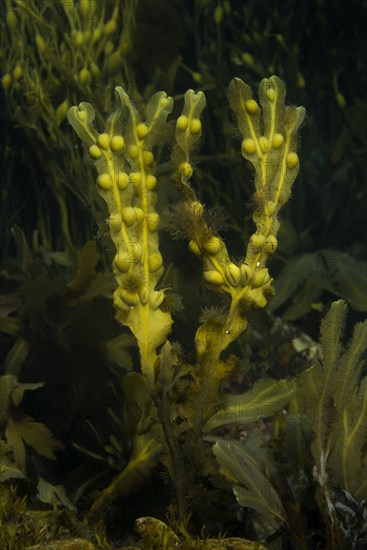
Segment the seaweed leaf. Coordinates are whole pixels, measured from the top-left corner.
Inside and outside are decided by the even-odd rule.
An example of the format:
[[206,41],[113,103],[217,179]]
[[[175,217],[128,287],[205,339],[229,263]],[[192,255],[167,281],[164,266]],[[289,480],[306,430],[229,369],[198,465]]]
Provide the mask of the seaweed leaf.
[[313,303],[320,300],[323,292],[328,291],[336,296],[344,299],[355,309],[359,311],[367,311],[367,294],[365,290],[367,282],[367,261],[357,260],[347,253],[338,250],[322,249],[312,253],[307,253],[289,262],[277,278],[274,284],[276,293],[271,306],[273,311],[286,304],[287,308],[283,316],[286,320],[295,320],[305,315],[311,308]]
[[4,369],[6,373],[18,376],[22,365],[27,357],[29,352],[30,346],[29,342],[24,338],[18,337],[15,341],[12,347],[7,354],[4,363]]
[[293,384],[286,380],[280,380],[267,379],[261,380],[254,384],[253,388],[244,394],[240,395],[231,395],[226,397],[226,403],[224,409],[213,415],[207,422],[205,426],[205,431],[207,432],[221,426],[232,423],[236,423],[247,424],[272,415],[286,405],[293,396]]
[[36,487],[38,491],[37,498],[45,503],[54,505],[59,504],[71,510],[76,510],[76,508],[72,502],[71,502],[66,493],[65,487],[61,485],[54,485],[48,482],[41,477]]
[[140,435],[136,435],[133,439],[133,452],[130,460],[127,465],[111,482],[108,487],[101,492],[88,513],[88,519],[96,515],[99,511],[119,497],[127,495],[134,490],[147,478],[158,461],[159,454],[162,446],[152,430],[151,432]]
[[263,519],[269,523],[275,531],[281,524],[286,522],[286,515],[280,498],[275,488],[264,472],[265,470],[264,458],[253,445],[242,444],[236,441],[217,440],[213,447],[213,451],[220,465],[222,473],[232,482],[234,493],[240,505],[246,507],[250,507],[263,516]]
[[329,515],[335,517],[332,495],[336,486],[350,493],[353,497],[362,499],[367,497],[367,482],[362,481],[367,478],[367,460],[365,443],[367,434],[367,377],[361,379],[364,363],[361,359],[367,348],[367,321],[356,324],[351,342],[344,352],[342,348],[341,337],[347,309],[344,301],[340,300],[333,303],[321,326],[321,342],[323,361],[302,373],[296,385],[296,400],[300,409],[310,421],[314,437],[311,448],[315,465],[314,474],[324,495]]
[[4,441],[0,439],[0,483],[10,479],[17,478],[25,478],[24,474],[17,466],[14,461],[11,447]]
[[11,417],[8,418],[6,430],[6,437],[13,450],[16,463],[23,472],[25,471],[26,454],[25,451],[25,443],[36,449],[37,453],[49,459],[54,460],[56,459],[55,451],[63,448],[62,443],[55,438],[44,424],[34,421],[34,419],[28,416],[25,416],[20,419],[15,420]]
[[67,305],[71,307],[87,302],[100,295],[110,298],[116,286],[112,273],[98,273],[96,269],[100,256],[98,252],[94,241],[88,241],[84,247],[77,251],[76,267],[73,279],[67,286],[65,290],[65,297]]
[[[311,275],[313,275],[314,269],[314,254],[307,253],[298,258],[288,262],[274,283],[274,286],[276,291],[271,303],[271,309],[275,310],[281,306],[290,299]],[[295,312],[296,318],[303,315],[300,310]],[[290,319],[289,314],[285,318]]]
[[336,444],[334,452],[333,463],[337,465],[336,474],[342,473],[342,487],[357,498],[364,497],[367,493],[367,486],[366,469],[362,467],[361,460],[363,456],[363,448],[365,444],[367,432],[367,385],[365,380],[358,395],[357,400],[353,403],[353,407],[348,407],[344,410],[343,417],[343,428]]
[[133,362],[130,354],[127,350],[128,347],[136,346],[136,342],[134,338],[131,334],[124,332],[113,338],[105,342],[105,356],[107,361],[118,366],[122,369],[125,369],[129,371],[133,369]]

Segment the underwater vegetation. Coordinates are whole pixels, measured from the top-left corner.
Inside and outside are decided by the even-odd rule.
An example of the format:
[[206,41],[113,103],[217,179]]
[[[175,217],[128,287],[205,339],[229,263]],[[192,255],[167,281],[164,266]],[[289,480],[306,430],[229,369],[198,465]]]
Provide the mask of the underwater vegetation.
[[0,547],[6,549],[145,549],[363,548],[367,539],[367,391],[366,384],[367,312],[366,179],[367,116],[363,16],[367,4],[319,0],[305,3],[209,0],[53,0],[5,0],[1,4],[0,62],[1,104],[0,305]]
[[[155,141],[165,135],[164,124],[174,102],[163,91],[155,94],[146,107],[146,117],[143,121],[124,90],[117,86],[118,109],[110,116],[101,134],[92,125],[95,115],[93,107],[86,102],[69,110],[68,119],[85,144],[98,170],[97,187],[108,205],[110,234],[116,248],[113,269],[118,286],[113,297],[117,320],[129,328],[136,338],[140,356],[141,382],[135,372],[128,392],[146,392],[145,402],[151,397],[152,405],[142,407],[150,416],[139,419],[151,429],[140,435],[127,469],[141,468],[152,461],[152,455],[160,453],[175,488],[178,520],[183,521],[187,513],[187,494],[197,475],[190,480],[185,464],[194,464],[203,452],[200,442],[207,422],[215,421],[219,410],[224,408],[226,418],[228,413],[219,385],[237,366],[232,354],[223,362],[221,355],[247,326],[246,312],[250,309],[264,307],[271,292],[271,278],[266,267],[267,256],[277,248],[278,212],[289,197],[292,184],[298,172],[297,131],[304,117],[304,108],[285,107],[285,87],[281,80],[274,76],[262,81],[259,88],[260,106],[253,98],[250,88],[239,79],[232,80],[228,89],[229,102],[236,115],[242,137],[242,153],[255,167],[255,204],[254,221],[257,229],[250,238],[243,260],[237,264],[231,261],[225,244],[207,220],[204,207],[189,184],[194,172],[189,155],[201,135],[200,115],[205,105],[204,93],[186,92],[183,112],[177,117],[172,157],[174,176],[182,190],[184,200],[174,206],[168,214],[170,227],[174,233],[182,232],[189,238],[189,250],[203,262],[203,280],[213,290],[230,298],[226,309],[213,307],[204,312],[195,336],[196,364],[183,363],[180,349],[168,340],[172,319],[165,297],[167,290],[157,288],[164,269],[158,238],[159,215],[154,207],[157,202],[154,151]],[[91,509],[92,514],[104,504],[104,500],[118,495],[125,476],[124,471],[106,491],[101,493]],[[276,409],[288,398],[287,385],[269,381],[267,391],[276,394]],[[163,450],[157,444],[157,428],[162,430]]]

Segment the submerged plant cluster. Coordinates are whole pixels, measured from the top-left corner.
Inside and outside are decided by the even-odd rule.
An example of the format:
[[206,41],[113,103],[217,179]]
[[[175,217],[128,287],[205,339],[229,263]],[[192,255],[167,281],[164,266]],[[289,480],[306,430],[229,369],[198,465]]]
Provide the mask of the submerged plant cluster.
[[[333,32],[334,48],[325,48],[321,64],[319,47],[310,39],[316,32],[327,41],[330,33],[326,12],[341,20],[343,13],[339,3],[319,1],[296,8],[294,2],[257,2],[132,0],[6,0],[2,6],[0,53],[4,132],[0,147],[3,162],[0,215],[0,547],[9,550],[225,549],[361,548],[367,539],[367,321],[362,320],[367,307],[366,246],[362,226],[367,205],[365,153],[367,135],[363,86],[363,59],[354,58],[348,79],[338,64],[362,44],[363,29],[358,23],[342,48]],[[308,113],[300,147],[298,134],[306,109],[286,104],[284,79],[293,102],[305,104]],[[310,81],[321,93],[310,93]]]

